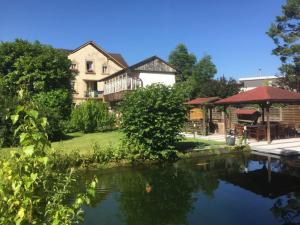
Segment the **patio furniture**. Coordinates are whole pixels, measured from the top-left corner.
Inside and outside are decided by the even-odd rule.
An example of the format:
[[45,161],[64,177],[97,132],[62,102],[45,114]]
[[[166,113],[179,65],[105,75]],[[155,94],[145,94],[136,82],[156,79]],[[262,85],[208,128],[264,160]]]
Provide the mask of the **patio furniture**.
[[266,130],[266,126],[264,125],[250,125],[252,126],[247,126],[247,130],[248,138],[254,138],[258,141],[263,140],[265,140],[267,135],[265,134],[267,133]]

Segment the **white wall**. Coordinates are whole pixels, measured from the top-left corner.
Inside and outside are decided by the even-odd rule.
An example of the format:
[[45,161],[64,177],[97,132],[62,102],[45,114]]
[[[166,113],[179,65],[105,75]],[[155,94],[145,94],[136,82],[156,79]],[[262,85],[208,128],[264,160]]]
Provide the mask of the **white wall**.
[[145,87],[154,83],[161,83],[167,85],[174,85],[175,83],[175,75],[171,73],[140,73],[139,77],[142,81],[143,83],[143,87]]
[[240,78],[239,81],[240,82],[244,84],[244,86],[240,89],[243,91],[247,91],[255,88],[261,86],[270,85],[268,86],[275,85],[278,79],[278,77],[274,76],[263,76],[261,77],[256,77]]

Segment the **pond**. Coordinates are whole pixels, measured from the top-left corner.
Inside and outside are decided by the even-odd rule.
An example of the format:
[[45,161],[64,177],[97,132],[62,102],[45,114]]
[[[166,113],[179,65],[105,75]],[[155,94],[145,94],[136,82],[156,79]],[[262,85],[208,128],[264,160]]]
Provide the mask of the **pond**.
[[[85,224],[92,225],[178,225],[188,224],[193,225],[203,224],[218,225],[222,224],[231,225],[250,225],[300,224],[300,159],[278,159],[251,154],[239,154],[233,155],[228,155],[179,161],[175,163],[166,165],[155,165],[131,168],[119,168],[85,172],[79,176],[81,179],[78,184],[86,183],[84,179],[97,175],[99,182],[96,196],[90,207],[84,207],[85,215]],[[80,189],[81,185],[74,187]]]

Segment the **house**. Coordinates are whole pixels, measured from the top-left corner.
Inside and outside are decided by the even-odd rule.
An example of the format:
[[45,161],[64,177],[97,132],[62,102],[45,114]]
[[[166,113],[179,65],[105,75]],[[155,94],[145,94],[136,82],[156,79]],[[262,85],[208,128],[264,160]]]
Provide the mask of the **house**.
[[257,77],[251,77],[241,78],[240,77],[239,82],[243,84],[242,88],[240,89],[243,91],[247,91],[255,88],[261,86],[266,86],[266,85],[270,86],[276,84],[278,77],[274,76],[261,76]]
[[128,67],[128,66],[122,55],[115,53],[111,53],[107,52],[99,46],[93,41],[89,41],[69,53],[68,57],[72,62],[71,66],[71,70],[76,74],[74,82],[72,84],[74,92],[73,98],[74,103],[77,104],[89,98],[103,100],[104,82],[98,82],[102,79],[111,75]]
[[160,58],[156,56],[151,57],[146,59],[129,67],[123,69],[113,74],[99,80],[99,82],[104,82],[104,90],[103,97],[104,95],[104,100],[111,103],[120,101],[123,97],[125,92],[134,90],[140,87],[145,87],[152,84],[157,83],[161,83],[167,85],[171,85],[175,84],[176,69]]

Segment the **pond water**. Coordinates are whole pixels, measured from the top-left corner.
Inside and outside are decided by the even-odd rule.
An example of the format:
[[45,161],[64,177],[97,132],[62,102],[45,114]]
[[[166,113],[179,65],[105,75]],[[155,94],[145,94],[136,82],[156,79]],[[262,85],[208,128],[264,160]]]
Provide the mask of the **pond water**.
[[[155,165],[132,168],[119,168],[85,172],[79,176],[81,179],[78,184],[85,183],[85,179],[96,175],[99,180],[96,197],[92,202],[92,206],[84,207],[85,215],[85,225],[180,225],[187,224],[194,225],[198,224],[223,225],[250,225],[300,224],[300,159],[276,159],[263,156],[238,154],[180,161],[172,164],[164,165]],[[84,185],[77,185],[78,190]]]

